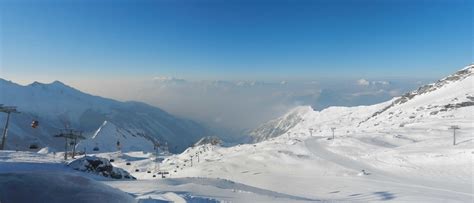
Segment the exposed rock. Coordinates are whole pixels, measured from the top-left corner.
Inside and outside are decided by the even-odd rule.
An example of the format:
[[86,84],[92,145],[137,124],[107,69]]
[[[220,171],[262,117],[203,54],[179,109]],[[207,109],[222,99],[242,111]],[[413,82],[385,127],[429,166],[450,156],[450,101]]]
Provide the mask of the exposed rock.
[[92,156],[86,156],[75,160],[69,163],[68,166],[76,170],[84,172],[91,173],[98,175],[115,179],[137,179],[131,175],[126,171],[120,168],[114,167],[112,165],[108,159]]

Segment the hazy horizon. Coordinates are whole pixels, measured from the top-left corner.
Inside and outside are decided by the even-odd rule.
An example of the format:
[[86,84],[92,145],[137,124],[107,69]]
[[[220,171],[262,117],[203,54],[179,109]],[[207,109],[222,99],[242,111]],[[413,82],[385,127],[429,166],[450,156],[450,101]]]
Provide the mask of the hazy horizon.
[[140,0],[136,1],[98,1],[76,0],[64,2],[53,1],[7,0],[0,3],[1,22],[0,77],[23,84],[35,81],[47,82],[58,80],[85,92],[119,100],[136,100],[151,104],[177,115],[200,121],[217,128],[231,129],[237,131],[256,127],[263,122],[281,115],[297,105],[311,105],[317,109],[337,105],[351,106],[372,104],[384,101],[431,81],[444,77],[473,62],[472,47],[472,16],[472,2],[460,0],[450,1],[437,0],[429,1],[362,1],[357,3],[349,0],[331,1],[217,1],[213,0],[193,1]]

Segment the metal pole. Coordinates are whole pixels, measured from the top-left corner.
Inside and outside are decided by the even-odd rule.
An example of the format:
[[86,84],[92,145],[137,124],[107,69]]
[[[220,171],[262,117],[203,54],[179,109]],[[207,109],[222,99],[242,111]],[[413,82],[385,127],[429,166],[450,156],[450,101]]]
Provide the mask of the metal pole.
[[64,159],[67,160],[67,148],[68,144],[67,137],[65,137],[65,150]]
[[334,140],[335,139],[335,135],[334,134],[335,128],[333,128],[335,127],[331,128],[332,132],[332,139]]
[[74,160],[75,156],[75,150],[77,139],[77,137],[74,138],[74,143],[72,157]]
[[6,134],[7,136],[9,122],[10,116],[10,112],[7,113],[7,118],[4,130],[3,129],[2,142],[0,150],[4,150],[6,139]]
[[451,126],[449,129],[453,129],[453,146],[457,145],[456,144],[456,130],[459,129],[461,129],[456,125]]
[[456,143],[456,128],[453,128],[453,144],[455,147]]

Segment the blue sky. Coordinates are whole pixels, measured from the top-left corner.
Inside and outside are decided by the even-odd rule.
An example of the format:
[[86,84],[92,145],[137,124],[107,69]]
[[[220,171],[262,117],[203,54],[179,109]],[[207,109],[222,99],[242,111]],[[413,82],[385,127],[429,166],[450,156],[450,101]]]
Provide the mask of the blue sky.
[[28,84],[34,81],[47,82],[58,80],[86,92],[115,99],[144,101],[177,115],[197,120],[226,133],[238,133],[276,117],[299,105],[310,105],[317,109],[335,105],[351,106],[372,104],[388,100],[431,81],[444,77],[473,62],[473,2],[468,0],[297,0],[293,1],[231,0],[84,0],[51,1],[0,0],[1,31],[0,36],[0,77],[22,84]]
[[152,0],[125,1],[93,0],[47,1],[1,0],[1,75],[5,78],[22,82],[37,80],[74,80],[79,84],[82,79],[100,78],[107,77],[112,80],[137,79],[155,76],[171,76],[190,79],[247,79],[256,80],[347,77],[424,77],[437,78],[450,73],[473,61],[472,43],[472,1],[448,0],[413,1],[403,0],[392,0],[278,1],[225,1],[213,0],[191,1]]

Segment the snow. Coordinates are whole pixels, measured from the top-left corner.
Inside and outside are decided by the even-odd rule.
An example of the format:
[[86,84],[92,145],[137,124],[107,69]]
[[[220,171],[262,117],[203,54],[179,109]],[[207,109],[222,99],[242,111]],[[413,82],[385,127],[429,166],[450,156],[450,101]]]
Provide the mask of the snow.
[[126,171],[120,168],[113,166],[108,159],[99,157],[85,156],[68,163],[68,166],[76,170],[84,172],[91,173],[99,175],[116,179],[136,179]]
[[[174,177],[193,177],[224,178],[253,186],[300,197],[323,200],[360,201],[382,201],[386,200],[420,202],[470,202],[474,200],[473,188],[474,172],[473,167],[474,141],[474,105],[468,105],[451,108],[454,104],[472,101],[474,79],[471,65],[461,78],[456,72],[456,80],[441,80],[433,85],[434,89],[419,91],[402,103],[396,101],[400,98],[370,106],[348,107],[331,107],[317,112],[308,107],[300,107],[279,118],[264,124],[252,133],[254,140],[262,142],[226,148],[212,146],[196,147],[166,159],[161,166],[163,170],[175,170],[175,165],[179,166]],[[448,129],[450,125],[458,125],[461,129],[457,131],[457,144],[453,146],[452,131]],[[191,155],[199,154],[200,162],[193,158],[193,166],[190,167]],[[331,128],[335,128],[335,138],[333,141]],[[430,113],[437,110],[437,114]]]
[[[84,93],[57,81],[47,84],[37,82],[24,86],[13,83],[0,78],[0,104],[7,106],[16,106],[21,113],[12,115],[9,130],[9,138],[7,144],[7,149],[28,150],[29,144],[37,144],[40,148],[49,147],[53,149],[62,150],[64,145],[62,139],[53,138],[52,135],[59,133],[59,129],[70,128],[81,130],[87,135],[96,131],[107,120],[122,129],[141,133],[148,138],[169,143],[170,151],[180,152],[209,132],[206,128],[192,121],[176,117],[158,108],[139,102],[121,102]],[[30,127],[32,120],[39,120],[39,127],[34,129]],[[4,123],[5,116],[0,116],[0,122]]]
[[52,172],[37,172],[35,173],[0,173],[0,202],[24,203],[37,202],[64,203],[62,202],[79,203],[87,202],[96,203],[132,203],[137,201],[133,197],[119,190],[88,178],[72,174],[60,172],[50,173]]
[[[103,143],[110,146],[111,150],[97,152],[94,156],[116,160],[110,164],[129,172],[137,181],[115,181],[96,175],[72,170],[63,163],[60,153],[37,153],[6,151],[0,151],[0,175],[9,174],[56,172],[82,176],[108,185],[134,197],[139,202],[283,202],[312,202],[316,201],[363,202],[391,201],[396,202],[474,202],[473,184],[474,180],[474,106],[469,103],[474,97],[472,66],[459,74],[449,76],[427,88],[422,88],[409,96],[397,98],[376,105],[352,107],[331,107],[318,112],[307,106],[299,107],[281,117],[264,124],[253,132],[255,143],[226,147],[203,142],[179,154],[155,153],[140,151],[126,150],[122,153],[113,151],[117,128],[104,126],[93,139],[104,139]],[[457,141],[453,146],[452,125],[457,125],[461,128],[456,131]],[[168,172],[163,179],[158,172]]]
[[[124,152],[135,151],[141,151],[150,152],[154,151],[154,146],[153,141],[142,136],[145,133],[138,131],[126,130],[119,128],[111,122],[105,121],[100,127],[94,134],[92,138],[80,141],[76,146],[76,150],[80,151],[84,151],[89,154],[91,153],[104,152],[114,152],[119,150]],[[94,151],[97,146],[98,151]],[[119,146],[117,146],[117,142],[119,142]]]

